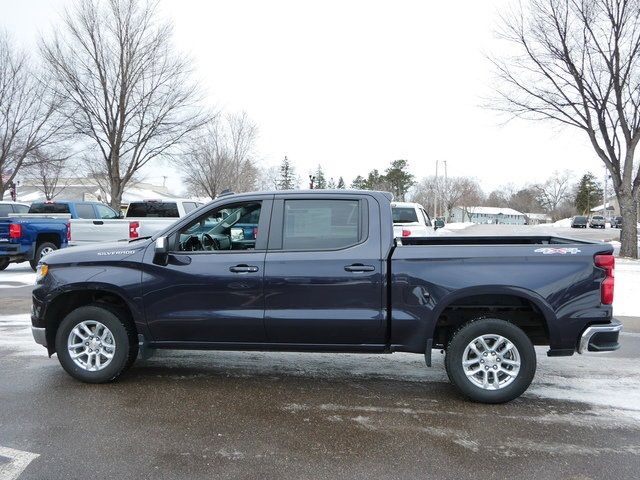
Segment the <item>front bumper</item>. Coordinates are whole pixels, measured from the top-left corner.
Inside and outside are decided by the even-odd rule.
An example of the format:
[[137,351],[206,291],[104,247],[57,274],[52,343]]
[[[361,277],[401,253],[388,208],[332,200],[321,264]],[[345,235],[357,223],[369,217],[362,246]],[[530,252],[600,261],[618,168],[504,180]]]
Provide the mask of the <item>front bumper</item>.
[[622,324],[614,319],[608,324],[597,324],[587,327],[582,334],[577,349],[578,353],[591,352],[600,352],[617,350],[620,346],[618,342],[619,334],[622,329]]
[[44,328],[34,327],[32,326],[31,328],[33,337],[34,337],[35,342],[47,348],[46,329]]

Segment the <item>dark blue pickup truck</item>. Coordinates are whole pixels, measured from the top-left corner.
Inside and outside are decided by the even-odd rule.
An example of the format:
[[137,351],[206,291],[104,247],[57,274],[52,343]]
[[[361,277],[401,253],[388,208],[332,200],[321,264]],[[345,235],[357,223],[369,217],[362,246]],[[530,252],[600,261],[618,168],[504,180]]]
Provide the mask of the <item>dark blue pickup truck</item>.
[[[97,383],[114,380],[137,359],[156,348],[185,349],[272,350],[335,352],[411,352],[423,355],[430,366],[432,348],[446,350],[445,367],[452,382],[472,400],[493,403],[509,401],[526,391],[536,370],[536,345],[548,345],[548,356],[568,356],[576,352],[616,350],[621,326],[612,316],[614,256],[610,245],[545,236],[517,237],[439,237],[394,239],[390,195],[378,192],[336,190],[253,193],[221,197],[153,237],[70,249],[53,253],[40,261],[33,297],[32,329],[35,340],[57,355],[64,369],[78,380]],[[256,225],[252,239],[239,232],[237,225]]]

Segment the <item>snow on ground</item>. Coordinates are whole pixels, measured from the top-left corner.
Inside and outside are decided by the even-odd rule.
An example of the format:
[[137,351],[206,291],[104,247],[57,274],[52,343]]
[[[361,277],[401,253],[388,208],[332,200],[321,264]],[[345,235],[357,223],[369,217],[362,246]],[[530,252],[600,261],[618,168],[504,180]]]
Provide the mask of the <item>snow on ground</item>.
[[640,317],[640,302],[637,296],[640,292],[640,260],[634,260],[617,258],[615,268],[614,306],[613,311],[614,315]]
[[454,222],[445,224],[445,227],[438,229],[436,232],[437,235],[446,235],[451,233],[457,231],[463,230],[476,224],[470,222]]
[[0,289],[24,287],[26,285],[33,285],[35,282],[35,275],[28,262],[23,262],[16,264],[14,263],[9,265],[4,271],[0,271]]

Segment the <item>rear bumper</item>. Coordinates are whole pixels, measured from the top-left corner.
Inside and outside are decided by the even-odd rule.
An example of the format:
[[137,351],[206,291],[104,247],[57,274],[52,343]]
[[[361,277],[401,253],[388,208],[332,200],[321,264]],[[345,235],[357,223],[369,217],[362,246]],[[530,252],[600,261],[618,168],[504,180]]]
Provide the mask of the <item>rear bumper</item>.
[[587,327],[582,334],[577,349],[578,353],[591,352],[600,352],[617,350],[620,346],[618,342],[619,333],[622,329],[622,324],[613,318],[609,324],[598,324]]

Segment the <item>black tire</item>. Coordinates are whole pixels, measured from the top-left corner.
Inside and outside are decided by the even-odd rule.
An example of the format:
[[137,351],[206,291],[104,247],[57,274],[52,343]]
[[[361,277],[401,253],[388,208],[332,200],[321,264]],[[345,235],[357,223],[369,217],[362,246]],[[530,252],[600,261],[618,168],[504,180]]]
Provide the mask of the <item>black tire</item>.
[[8,258],[0,258],[0,271],[2,271],[6,269],[10,263]]
[[[133,325],[127,321],[125,314],[117,308],[103,304],[93,304],[76,308],[64,318],[57,331],[55,339],[56,352],[60,363],[67,373],[78,380],[89,383],[104,383],[112,381],[119,377],[136,359],[138,352],[137,336]],[[80,323],[87,320],[95,320],[106,326],[111,332],[114,338],[116,347],[112,360],[107,366],[100,370],[94,371],[85,370],[74,362],[67,347],[67,340],[72,330]]]
[[[473,401],[491,404],[508,402],[520,396],[529,386],[535,374],[536,368],[536,355],[534,347],[531,341],[523,331],[515,325],[506,321],[497,319],[478,319],[465,324],[455,332],[448,344],[445,361],[445,366],[449,379],[462,393]],[[492,334],[499,335],[509,340],[518,350],[520,357],[520,369],[515,378],[510,384],[495,390],[485,389],[473,383],[466,374],[462,364],[464,351],[471,342],[478,337]]]
[[39,261],[43,255],[43,251],[45,252],[48,250],[57,250],[58,248],[56,245],[50,242],[44,242],[37,245],[34,257],[33,259],[29,261],[31,267],[35,272],[37,269],[37,265]]

